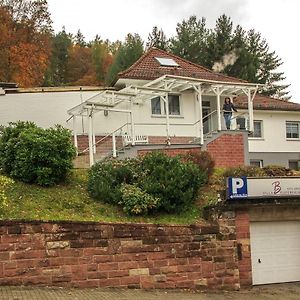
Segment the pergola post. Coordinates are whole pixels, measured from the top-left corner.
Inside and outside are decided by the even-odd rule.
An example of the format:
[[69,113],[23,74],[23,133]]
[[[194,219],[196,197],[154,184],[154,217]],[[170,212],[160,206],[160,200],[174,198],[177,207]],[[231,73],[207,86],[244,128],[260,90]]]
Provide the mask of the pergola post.
[[248,89],[247,92],[248,100],[248,104],[249,120],[249,131],[252,132],[254,131],[254,124],[253,107],[253,100],[251,96],[251,89]]
[[218,129],[220,132],[222,128],[221,125],[221,109],[220,96],[221,94],[220,89],[221,88],[217,87],[217,93],[216,91],[217,97],[217,117],[218,125]]
[[169,113],[169,109],[168,94],[165,94],[167,95],[161,97],[162,101],[163,100],[165,108],[166,118],[166,130],[167,142],[168,144],[170,143],[169,139],[170,141],[170,126]]
[[76,120],[76,115],[73,115],[73,131],[74,145],[76,149],[76,154],[78,154],[78,144],[77,133],[77,129],[76,125],[77,127]]
[[89,150],[89,157],[90,167],[94,164],[94,160],[93,145],[93,119],[92,110],[88,110],[88,132]]
[[96,143],[95,132],[94,123],[94,119],[92,115],[92,137],[93,149],[93,153],[96,154]]
[[196,96],[198,101],[199,123],[199,131],[200,143],[202,146],[204,142],[203,127],[203,120],[202,103],[202,94],[201,85],[197,86],[199,87],[194,86],[195,92],[196,90]]
[[132,144],[134,147],[135,143],[135,125],[134,121],[133,106],[133,100],[131,97],[130,102],[130,112],[131,128],[131,134]]

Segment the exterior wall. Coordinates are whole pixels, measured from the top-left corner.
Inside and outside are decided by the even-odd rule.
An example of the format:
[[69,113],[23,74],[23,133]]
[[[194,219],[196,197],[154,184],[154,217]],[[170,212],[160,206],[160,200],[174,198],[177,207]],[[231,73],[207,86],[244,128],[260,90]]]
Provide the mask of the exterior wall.
[[[70,117],[67,113],[67,110],[77,105],[98,93],[96,92],[83,91],[82,94],[78,91],[79,92],[56,92],[34,93],[5,94],[7,95],[0,97],[0,125],[6,125],[10,122],[21,120],[24,121],[33,121],[39,126],[46,128],[59,124],[67,128],[72,129],[72,121],[67,123],[66,120]],[[83,124],[84,132],[87,132],[87,124]],[[82,132],[82,127],[78,127],[78,132]],[[83,99],[81,101],[81,94]]]
[[249,138],[249,152],[254,153],[267,153],[271,152],[273,153],[288,152],[295,152],[300,154],[300,140],[286,140],[286,121],[296,121],[300,122],[300,112],[285,112],[263,111],[254,111],[254,120],[263,120],[263,138]]
[[[7,125],[9,122],[21,120],[34,122],[39,126],[46,128],[59,124],[69,129],[73,129],[73,121],[65,122],[71,117],[67,114],[67,110],[96,95],[101,91],[76,91],[74,92],[56,92],[8,94],[0,98],[0,125]],[[195,100],[195,95],[193,91],[185,91],[180,98],[181,112],[181,116],[170,116],[170,134],[172,137],[191,136],[198,136],[199,127],[195,122],[199,119],[198,104]],[[166,120],[165,116],[155,116],[151,115],[151,100],[137,102],[133,107],[135,127],[136,134],[142,134],[150,136],[161,136],[166,135]],[[105,116],[103,111],[99,111],[94,114],[94,126],[96,135],[105,135],[130,122],[130,117],[128,113],[114,112],[110,112]],[[77,117],[77,127],[76,129],[78,134],[87,134],[88,130],[88,123],[85,117]],[[203,101],[210,101],[211,105],[211,110],[215,110],[216,106],[216,97],[203,96]],[[122,133],[130,134],[131,130],[130,123],[122,128]],[[118,108],[125,109],[129,109],[129,103],[125,102],[118,105]],[[211,122],[211,129],[216,129],[216,120]]]
[[45,285],[73,287],[116,287],[151,288],[208,288],[239,289],[239,275],[237,262],[234,221],[232,218],[223,220],[220,230],[218,225],[169,226],[140,224],[85,223],[66,222],[54,223],[6,221],[0,221],[0,230],[1,234],[0,243],[0,285]]
[[221,167],[228,167],[241,166],[246,164],[247,162],[246,152],[247,142],[244,137],[243,133],[237,134],[232,134],[228,133],[228,134],[224,133],[224,134],[220,136],[216,139],[206,145],[206,150],[211,154],[215,161],[216,166]]
[[[198,148],[163,148],[165,149],[160,149],[158,150],[168,155],[169,156],[174,156],[184,154],[186,154],[190,152],[198,152],[201,150]],[[138,156],[142,156],[148,153],[156,150],[157,149],[151,150],[144,149],[142,150],[137,150]]]
[[300,159],[300,149],[299,147],[299,152],[280,152],[275,153],[271,152],[265,153],[259,152],[255,152],[249,153],[249,156],[250,160],[262,160],[263,162],[263,166],[274,165],[279,165],[283,166],[287,168],[289,167],[289,160],[299,161]]

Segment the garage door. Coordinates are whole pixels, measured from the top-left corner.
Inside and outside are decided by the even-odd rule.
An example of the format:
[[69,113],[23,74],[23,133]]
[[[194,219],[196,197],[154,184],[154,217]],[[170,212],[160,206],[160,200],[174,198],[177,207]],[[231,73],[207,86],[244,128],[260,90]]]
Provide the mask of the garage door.
[[287,282],[300,281],[300,221],[278,221],[276,222],[250,222],[250,229],[251,256],[252,264],[252,270],[253,284],[261,284]]

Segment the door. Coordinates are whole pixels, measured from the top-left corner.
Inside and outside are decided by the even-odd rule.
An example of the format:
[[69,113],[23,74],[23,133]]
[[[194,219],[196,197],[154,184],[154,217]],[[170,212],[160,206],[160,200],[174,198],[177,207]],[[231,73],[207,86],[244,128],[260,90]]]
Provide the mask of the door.
[[203,134],[206,134],[210,132],[211,130],[211,116],[210,116],[206,118],[205,118],[210,112],[210,108],[203,107],[202,109],[203,125]]
[[300,221],[276,221],[272,222],[250,222],[250,238],[251,250],[252,272],[253,284],[262,284],[286,282],[300,281]]

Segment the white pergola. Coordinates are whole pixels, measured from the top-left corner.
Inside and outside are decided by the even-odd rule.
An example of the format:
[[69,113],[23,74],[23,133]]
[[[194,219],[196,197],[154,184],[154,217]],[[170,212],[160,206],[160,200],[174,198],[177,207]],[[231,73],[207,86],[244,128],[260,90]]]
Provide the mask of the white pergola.
[[[249,130],[253,131],[254,122],[253,117],[253,100],[258,89],[262,85],[243,82],[225,82],[170,75],[164,75],[142,86],[136,86],[130,85],[118,91],[106,90],[94,96],[82,103],[68,110],[68,114],[73,118],[73,126],[74,142],[76,149],[78,144],[77,140],[76,121],[76,116],[84,116],[88,118],[88,125],[89,148],[94,150],[89,152],[90,158],[90,166],[94,163],[94,154],[96,150],[95,133],[93,126],[93,117],[97,112],[102,111],[120,112],[130,114],[131,136],[133,146],[135,139],[135,127],[133,105],[140,102],[150,100],[156,97],[160,97],[165,104],[166,114],[166,130],[167,140],[169,140],[170,134],[170,127],[168,97],[168,93],[181,93],[187,90],[194,90],[198,109],[197,112],[197,131],[200,144],[204,143],[202,106],[202,97],[207,95],[212,96],[216,96],[217,102],[217,129],[221,131],[221,96],[230,96],[246,95],[248,99]],[[130,104],[128,109],[118,107],[120,103],[126,103]],[[119,128],[110,134],[114,137],[115,132],[121,128]],[[116,154],[114,149],[114,155]]]

